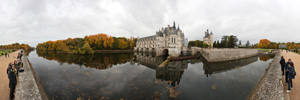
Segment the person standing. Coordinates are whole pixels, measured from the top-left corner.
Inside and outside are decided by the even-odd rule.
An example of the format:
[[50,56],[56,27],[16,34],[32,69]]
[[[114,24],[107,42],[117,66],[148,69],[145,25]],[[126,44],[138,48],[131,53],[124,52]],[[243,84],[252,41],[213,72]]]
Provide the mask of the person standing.
[[8,75],[9,77],[9,81],[10,95],[9,96],[10,100],[13,100],[14,96],[14,93],[17,82],[17,77],[18,79],[17,74],[17,70],[14,65],[13,63],[12,66],[12,70],[11,68]]
[[294,64],[292,63],[291,62],[290,66],[289,66],[287,71],[289,72],[288,77],[288,88],[287,92],[291,92],[291,89],[293,89],[293,82],[292,81],[295,77],[296,73],[294,68]]
[[14,64],[15,68],[17,71],[16,75],[18,76],[18,73],[20,68],[18,63],[17,60],[15,60],[13,66]]
[[281,64],[282,75],[284,75],[284,70],[285,64],[285,60],[283,56],[281,56],[280,64]]
[[286,85],[288,85],[288,76],[289,72],[288,69],[291,64],[292,64],[294,63],[290,60],[292,59],[288,59],[288,61],[285,65],[285,75]]

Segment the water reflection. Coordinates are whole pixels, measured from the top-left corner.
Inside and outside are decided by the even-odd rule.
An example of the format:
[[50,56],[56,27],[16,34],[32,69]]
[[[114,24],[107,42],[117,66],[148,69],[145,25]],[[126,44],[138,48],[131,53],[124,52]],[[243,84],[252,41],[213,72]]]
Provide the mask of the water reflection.
[[261,61],[267,61],[272,58],[274,58],[275,55],[271,54],[267,54],[265,55],[260,55],[259,58]]
[[257,61],[257,56],[253,56],[255,57],[251,57],[243,59],[230,61],[224,62],[218,62],[212,63],[204,62],[203,70],[205,71],[206,77],[208,77],[208,75],[211,75],[215,73],[220,73],[225,71],[232,70],[237,68],[242,67]]
[[[89,99],[99,99],[103,98],[116,99],[145,100],[149,99],[152,100],[158,97],[162,100],[171,99],[180,99],[189,100],[202,99],[206,100],[213,99],[235,99],[237,100],[246,99],[266,68],[272,57],[271,56],[267,62],[261,62],[257,57],[253,57],[229,62],[211,63],[204,62],[200,59],[196,59],[181,61],[170,62],[164,68],[157,68],[167,57],[158,57],[152,54],[146,53],[117,53],[88,55],[79,55],[57,54],[53,52],[36,52],[30,54],[29,58],[41,81],[44,87],[46,92],[51,99],[74,99],[78,98]],[[234,95],[238,93],[240,95]]]
[[132,61],[133,59],[133,54],[131,53],[113,53],[109,54],[103,53],[104,54],[86,55],[82,55],[66,54],[62,54],[56,53],[52,51],[37,51],[38,56],[41,57],[45,58],[49,60],[55,60],[61,65],[63,65],[63,63],[74,64],[81,66],[83,65],[87,67],[99,69],[105,69],[110,68],[114,65],[121,64],[123,64],[129,61]]

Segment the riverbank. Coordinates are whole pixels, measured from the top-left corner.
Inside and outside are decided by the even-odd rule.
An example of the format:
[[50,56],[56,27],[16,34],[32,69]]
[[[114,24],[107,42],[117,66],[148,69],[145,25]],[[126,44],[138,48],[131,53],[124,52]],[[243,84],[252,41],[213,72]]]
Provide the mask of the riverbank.
[[284,90],[282,86],[283,86],[282,79],[282,74],[281,67],[279,63],[281,55],[280,52],[277,52],[275,58],[274,56],[273,60],[266,69],[265,72],[259,81],[256,87],[250,95],[249,98],[249,100],[284,100]]
[[17,59],[18,58],[16,58],[18,54],[21,51],[19,50],[16,51],[9,54],[10,56],[9,58],[5,58],[5,56],[1,56],[0,59],[0,71],[1,69],[0,78],[1,76],[0,83],[0,100],[9,100],[9,94],[10,90],[9,85],[9,80],[6,72],[9,62],[12,62]]
[[134,51],[130,49],[131,50],[94,50],[95,55],[97,53],[130,53]]
[[15,100],[49,100],[49,99],[42,86],[40,81],[39,80],[38,76],[36,75],[35,71],[32,66],[24,52],[23,55],[24,55],[22,59],[23,61],[23,66],[24,72],[20,72],[19,74],[18,83],[16,87],[15,94]]

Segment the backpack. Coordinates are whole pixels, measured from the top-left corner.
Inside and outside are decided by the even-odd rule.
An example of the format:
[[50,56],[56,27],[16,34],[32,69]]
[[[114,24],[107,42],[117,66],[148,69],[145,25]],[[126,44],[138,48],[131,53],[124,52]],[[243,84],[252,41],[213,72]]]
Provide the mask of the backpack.
[[295,72],[290,72],[291,77],[292,76],[296,76],[296,72],[294,71]]
[[289,73],[290,76],[296,76],[296,74],[295,70],[291,71]]

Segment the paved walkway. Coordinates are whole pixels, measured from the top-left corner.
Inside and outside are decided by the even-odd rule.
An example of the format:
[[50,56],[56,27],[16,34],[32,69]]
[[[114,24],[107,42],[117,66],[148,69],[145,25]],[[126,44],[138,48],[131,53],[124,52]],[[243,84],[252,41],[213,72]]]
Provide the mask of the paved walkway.
[[[284,51],[280,53],[282,54],[280,55],[284,56],[285,60],[288,61],[288,59],[291,59],[293,62],[295,66],[295,70],[297,74],[295,77],[295,79],[293,81],[293,88],[290,93],[288,93],[286,92],[287,88],[287,86],[284,86],[285,94],[287,98],[288,96],[290,100],[300,100],[300,94],[299,96],[300,92],[300,55],[293,52],[290,52],[286,53],[286,51]],[[285,84],[285,77],[281,78],[283,79],[283,83]]]
[[21,51],[19,50],[17,51],[16,51],[12,53],[10,53],[10,57],[9,58],[5,58],[5,55],[1,56],[0,59],[0,100],[9,100],[9,90],[10,92],[9,84],[9,80],[6,72],[9,62],[12,62],[17,59],[18,58],[16,58],[18,54]]

